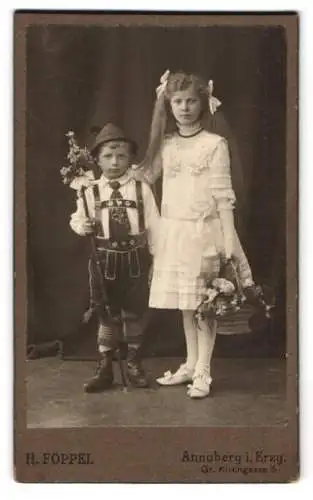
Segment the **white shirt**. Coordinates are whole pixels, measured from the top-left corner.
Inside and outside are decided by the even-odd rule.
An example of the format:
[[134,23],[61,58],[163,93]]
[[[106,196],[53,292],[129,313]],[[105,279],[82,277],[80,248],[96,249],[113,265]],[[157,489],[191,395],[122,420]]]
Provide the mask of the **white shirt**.
[[[151,189],[146,183],[142,183],[142,193],[143,199],[145,228],[147,232],[149,251],[153,256],[156,243],[159,218],[159,212]],[[120,182],[121,186],[119,189],[124,199],[137,202],[136,187],[136,182],[131,171],[127,171],[123,176],[115,180]],[[77,201],[77,211],[71,215],[70,224],[71,228],[79,235],[84,235],[82,226],[86,221],[88,217],[86,215],[82,198],[78,196]],[[109,200],[113,191],[109,184],[110,180],[102,174],[99,180],[92,182],[99,185],[100,201]],[[135,235],[139,233],[138,208],[126,208],[131,226],[131,235]],[[86,188],[86,196],[89,215],[92,220],[95,216],[95,201],[92,187]],[[104,238],[109,238],[109,209],[105,207],[101,209],[101,220],[103,231]]]

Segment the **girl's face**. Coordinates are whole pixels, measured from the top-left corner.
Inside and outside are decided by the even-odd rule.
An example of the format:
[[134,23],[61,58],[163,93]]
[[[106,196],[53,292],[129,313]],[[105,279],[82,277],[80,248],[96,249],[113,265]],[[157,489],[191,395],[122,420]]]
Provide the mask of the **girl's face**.
[[170,100],[170,104],[173,115],[177,123],[181,125],[190,125],[195,123],[200,120],[200,115],[202,110],[201,101],[199,97],[192,88],[190,88],[185,90],[177,91],[173,94]]
[[112,141],[104,144],[100,149],[98,155],[97,162],[103,174],[109,179],[115,179],[124,175],[129,167],[132,159],[131,148],[130,144],[123,142],[116,141]]

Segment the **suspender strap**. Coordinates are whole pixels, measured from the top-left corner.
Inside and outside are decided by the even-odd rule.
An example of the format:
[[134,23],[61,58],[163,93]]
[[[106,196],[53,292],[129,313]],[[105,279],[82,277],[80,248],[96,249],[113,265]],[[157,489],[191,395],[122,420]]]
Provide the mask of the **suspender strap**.
[[[100,201],[100,193],[98,184],[93,184],[93,191],[95,203],[95,218],[97,233],[98,236],[104,236],[101,218],[101,209],[107,204]],[[145,231],[144,210],[143,198],[142,189],[142,184],[140,181],[136,181],[136,191],[138,214],[138,218],[139,232]]]
[[136,194],[137,198],[138,214],[139,232],[143,232],[145,229],[144,212],[144,208],[142,190],[142,184],[140,181],[136,181]]
[[120,208],[118,207],[127,208],[136,208],[137,206],[136,202],[132,200],[120,199],[112,199],[108,200],[105,200],[101,202],[101,208]]
[[96,234],[99,236],[104,236],[101,218],[101,208],[100,193],[98,184],[94,184],[93,189],[94,198],[95,202],[95,216],[96,230]]

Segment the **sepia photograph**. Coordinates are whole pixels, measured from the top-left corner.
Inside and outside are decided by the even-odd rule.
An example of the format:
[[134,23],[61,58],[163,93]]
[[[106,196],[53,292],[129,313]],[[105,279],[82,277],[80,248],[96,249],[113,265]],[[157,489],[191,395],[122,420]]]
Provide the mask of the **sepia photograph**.
[[[89,15],[61,14],[20,14],[23,37],[23,56],[16,55],[15,93],[21,95],[15,120],[19,123],[15,175],[24,194],[15,202],[24,210],[22,237],[15,244],[19,253],[24,245],[24,332],[16,340],[16,374],[25,404],[15,401],[16,422],[23,419],[24,432],[67,432],[68,439],[85,429],[96,432],[153,431],[156,455],[160,455],[166,429],[199,433],[217,429],[217,437],[231,429],[246,430],[244,447],[221,452],[218,445],[202,437],[203,449],[182,443],[176,460],[203,481],[234,476],[236,482],[297,475],[297,440],[272,447],[266,432],[283,435],[296,408],[297,283],[296,246],[296,202],[297,152],[288,153],[288,123],[292,119],[295,139],[297,127],[288,91],[289,52],[296,53],[297,36],[288,46],[288,20],[296,32],[297,16],[268,16],[268,23],[260,16],[220,16],[218,21],[192,16]],[[35,449],[29,437],[23,466],[34,473],[43,466],[92,465],[94,459],[83,438],[81,448]],[[263,437],[255,445],[252,436],[260,429]],[[287,381],[292,376],[291,402]],[[292,71],[296,89],[296,59]],[[38,434],[32,434],[38,448]]]

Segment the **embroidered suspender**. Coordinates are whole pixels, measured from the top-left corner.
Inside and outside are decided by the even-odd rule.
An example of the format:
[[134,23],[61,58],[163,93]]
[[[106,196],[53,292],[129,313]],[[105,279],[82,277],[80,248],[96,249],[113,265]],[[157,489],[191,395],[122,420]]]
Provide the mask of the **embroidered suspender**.
[[[143,247],[147,245],[145,231],[144,208],[142,188],[142,183],[137,180],[135,185],[136,193],[136,203],[132,200],[122,200],[123,205],[127,208],[137,208],[138,212],[138,222],[139,234],[134,235],[122,241],[113,241],[111,238],[107,239],[104,238],[101,216],[101,212],[102,208],[110,208],[112,200],[101,201],[99,187],[96,183],[93,187],[93,191],[95,204],[95,216],[97,235],[97,247],[100,254],[103,254],[104,276],[106,280],[113,280],[117,279],[123,267],[126,257],[129,276],[131,278],[139,278],[142,274],[142,264],[140,260],[139,247]],[[119,205],[119,199],[115,204]]]
[[136,191],[138,210],[138,215],[139,233],[144,232],[145,228],[144,213],[144,208],[142,190],[142,184],[140,181],[136,181]]
[[[110,206],[111,202],[107,201],[104,202],[100,200],[100,193],[98,184],[94,184],[93,189],[94,198],[95,202],[95,220],[97,231],[97,235],[101,237],[104,236],[101,217],[101,209],[105,207],[106,208]],[[144,209],[142,189],[142,184],[140,181],[136,181],[136,194],[137,200],[138,218],[139,234],[145,231]],[[127,200],[123,200],[123,205],[129,208],[135,208],[135,203]]]
[[109,208],[113,207],[116,208],[120,207],[131,208],[137,208],[137,206],[136,202],[132,200],[118,199],[119,200],[113,199],[109,199],[111,200],[105,200],[101,202],[100,208]]
[[93,189],[94,198],[95,202],[95,220],[97,232],[98,237],[99,236],[104,236],[101,218],[101,204],[99,186],[98,184],[94,184]]

